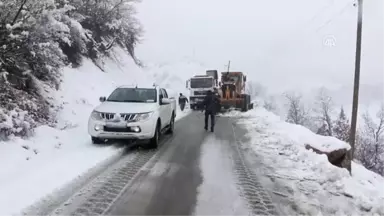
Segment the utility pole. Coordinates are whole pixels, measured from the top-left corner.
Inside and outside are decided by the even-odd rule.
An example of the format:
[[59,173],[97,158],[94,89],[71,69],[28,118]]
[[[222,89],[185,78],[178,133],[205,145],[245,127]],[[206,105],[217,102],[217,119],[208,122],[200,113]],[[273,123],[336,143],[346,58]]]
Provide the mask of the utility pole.
[[[358,110],[359,88],[360,75],[361,55],[361,48],[362,32],[363,10],[363,0],[357,0],[358,13],[357,20],[357,31],[356,44],[355,67],[354,84],[353,95],[352,116],[351,120],[350,141],[351,149],[348,153],[347,156],[347,160],[350,161],[349,163],[353,160],[354,156],[356,136],[357,120]],[[351,168],[351,164],[349,164],[348,163],[348,169],[350,173],[352,172]]]

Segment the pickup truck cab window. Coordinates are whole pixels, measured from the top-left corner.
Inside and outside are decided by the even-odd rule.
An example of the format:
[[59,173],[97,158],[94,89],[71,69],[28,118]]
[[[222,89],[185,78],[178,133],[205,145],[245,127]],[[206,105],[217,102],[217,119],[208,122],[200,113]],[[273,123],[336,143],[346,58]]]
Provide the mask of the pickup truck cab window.
[[156,89],[144,88],[116,88],[111,94],[108,98],[107,101],[112,102],[126,102],[147,103],[153,103],[157,102],[157,98],[156,96],[157,94]]
[[164,96],[163,93],[161,89],[159,89],[159,104],[161,104],[161,99],[165,97]]
[[162,93],[164,98],[168,98],[168,95],[165,89],[161,89]]

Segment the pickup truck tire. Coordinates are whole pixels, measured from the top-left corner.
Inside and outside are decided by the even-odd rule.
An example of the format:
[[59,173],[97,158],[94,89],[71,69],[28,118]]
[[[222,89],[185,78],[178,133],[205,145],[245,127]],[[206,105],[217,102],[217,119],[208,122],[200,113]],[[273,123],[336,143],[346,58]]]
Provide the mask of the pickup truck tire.
[[104,143],[104,140],[101,139],[96,137],[91,137],[92,143],[95,144],[100,144]]
[[172,134],[174,133],[174,129],[175,119],[174,113],[172,113],[171,119],[168,127],[170,128],[166,131],[166,134]]
[[149,144],[149,148],[157,148],[159,144],[160,134],[161,134],[159,122],[156,127],[154,137],[150,139]]

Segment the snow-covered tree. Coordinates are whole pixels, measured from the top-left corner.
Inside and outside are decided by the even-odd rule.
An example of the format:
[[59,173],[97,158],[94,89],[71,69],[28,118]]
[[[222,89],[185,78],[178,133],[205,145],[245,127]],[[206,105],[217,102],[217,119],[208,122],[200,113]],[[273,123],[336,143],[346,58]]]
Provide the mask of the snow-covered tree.
[[382,105],[380,110],[376,113],[376,118],[374,119],[367,113],[363,114],[364,127],[360,132],[357,141],[356,150],[356,155],[358,159],[366,168],[371,170],[384,176],[384,105]]
[[332,136],[333,134],[333,122],[331,116],[333,112],[333,102],[331,97],[327,94],[327,90],[324,88],[320,88],[317,97],[316,95],[316,100],[315,104],[316,106],[315,110],[318,116],[317,117],[318,121],[319,121],[321,126],[320,127],[319,132],[323,133],[325,133],[321,135]]
[[333,129],[333,135],[337,138],[343,141],[347,142],[351,141],[349,140],[350,134],[350,126],[349,121],[346,116],[344,111],[343,107],[341,107],[340,112],[336,121],[335,122]]
[[[62,16],[66,13],[66,10],[58,10],[54,1],[48,0],[23,0],[21,1],[7,1],[0,5],[0,70],[2,74],[6,74],[6,79],[0,79],[0,85],[2,88],[0,92],[0,98],[5,99],[0,101],[0,107],[4,108],[3,115],[7,114],[12,119],[19,115],[13,113],[23,113],[23,119],[33,119],[34,122],[44,122],[50,120],[49,111],[49,103],[46,101],[41,93],[42,88],[49,86],[54,88],[58,86],[60,81],[60,69],[64,64],[66,57],[59,47],[59,43],[70,43],[68,31],[68,27],[61,21]],[[28,134],[18,130],[16,134]],[[2,127],[3,133],[7,134],[6,128]],[[7,128],[8,132],[13,128]]]
[[[135,45],[139,42],[142,30],[140,25],[134,17],[135,13],[133,4],[135,0],[33,0],[0,0],[0,106],[3,110],[0,117],[0,134],[9,134],[10,128],[1,126],[5,124],[5,119],[9,121],[9,116],[18,116],[12,112],[23,113],[23,118],[30,122],[32,128],[35,124],[53,120],[50,115],[49,107],[51,106],[41,93],[46,88],[59,88],[62,67],[68,65],[77,66],[81,65],[83,55],[92,58],[96,64],[103,55],[108,55],[114,46],[121,46],[133,57],[137,64],[141,64],[136,58],[134,52]],[[20,130],[17,134],[27,134]]]
[[306,125],[308,118],[308,113],[305,109],[303,104],[301,101],[302,96],[301,95],[297,95],[294,93],[285,93],[285,96],[288,102],[288,107],[289,107],[287,116],[286,121],[290,123],[298,124],[299,125]]
[[97,0],[89,0],[85,1],[79,0],[69,0],[67,1],[77,9],[69,15],[80,22],[83,28],[92,32],[85,35],[90,39],[90,41],[88,50],[91,52],[90,55],[96,57],[100,51],[101,52],[107,54],[110,49],[116,44],[124,47],[136,62],[139,63],[135,56],[134,49],[140,39],[142,30],[140,23],[134,18],[135,13],[135,9],[133,5],[138,0],[105,0],[101,1]]

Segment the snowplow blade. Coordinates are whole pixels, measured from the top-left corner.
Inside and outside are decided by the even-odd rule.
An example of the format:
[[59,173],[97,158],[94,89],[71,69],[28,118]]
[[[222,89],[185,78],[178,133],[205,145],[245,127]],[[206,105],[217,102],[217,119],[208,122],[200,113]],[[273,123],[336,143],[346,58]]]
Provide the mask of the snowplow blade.
[[253,103],[250,102],[250,96],[246,94],[242,95],[240,96],[242,97],[236,98],[222,98],[221,101],[221,110],[225,112],[233,109],[240,110],[243,112],[245,112],[249,110],[249,109],[253,109]]

